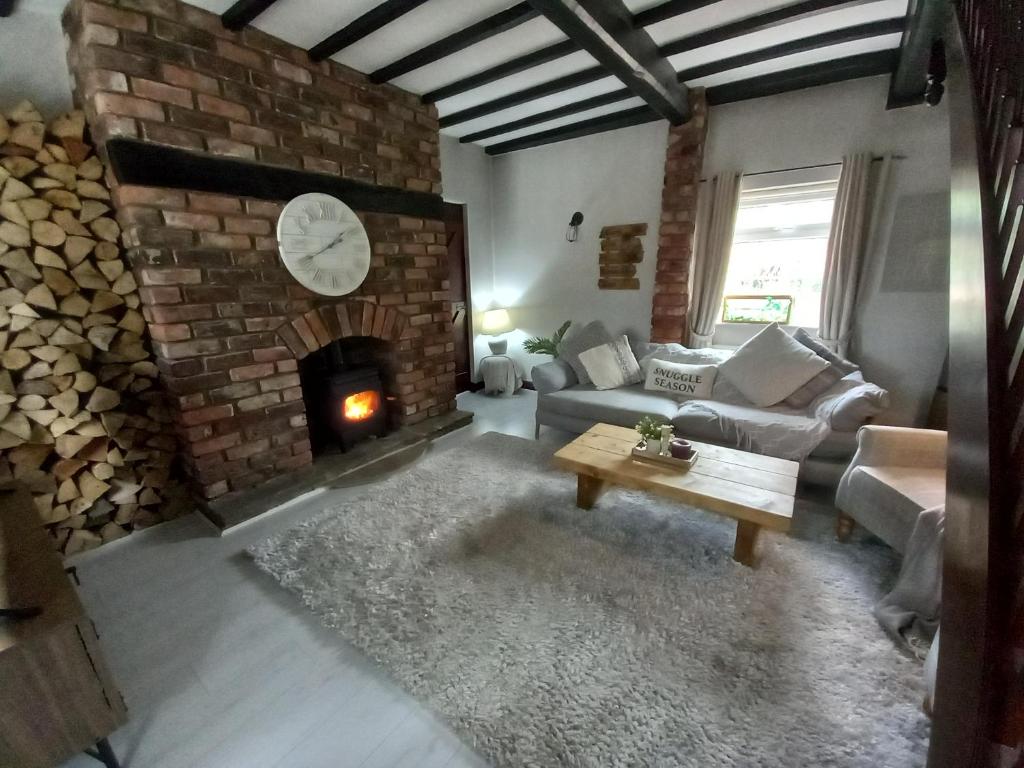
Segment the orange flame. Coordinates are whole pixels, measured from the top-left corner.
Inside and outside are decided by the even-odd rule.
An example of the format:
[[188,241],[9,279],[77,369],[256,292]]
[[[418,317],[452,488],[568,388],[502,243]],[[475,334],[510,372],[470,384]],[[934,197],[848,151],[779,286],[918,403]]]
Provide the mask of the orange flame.
[[350,421],[363,421],[372,416],[380,407],[380,397],[377,391],[371,390],[354,394],[345,398],[343,402],[343,413],[345,418]]

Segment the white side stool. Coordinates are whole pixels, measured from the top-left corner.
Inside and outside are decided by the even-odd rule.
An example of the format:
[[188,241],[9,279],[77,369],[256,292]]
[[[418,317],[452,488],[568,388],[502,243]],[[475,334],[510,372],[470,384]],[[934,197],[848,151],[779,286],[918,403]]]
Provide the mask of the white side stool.
[[491,355],[480,360],[479,371],[484,383],[484,393],[511,396],[522,386],[523,380],[515,361],[507,355]]

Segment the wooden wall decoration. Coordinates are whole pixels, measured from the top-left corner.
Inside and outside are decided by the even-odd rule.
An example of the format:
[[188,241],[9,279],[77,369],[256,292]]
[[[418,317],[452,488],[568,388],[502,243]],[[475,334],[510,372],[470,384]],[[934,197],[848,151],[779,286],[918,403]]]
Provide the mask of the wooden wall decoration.
[[636,276],[636,267],[643,259],[643,243],[639,238],[647,234],[647,223],[605,226],[600,232],[601,246],[599,261],[600,274],[598,284],[599,289],[616,290],[635,290],[639,288],[639,280]]
[[32,104],[24,101],[0,116],[0,445],[0,481],[18,480],[32,492],[36,509],[66,554],[88,549],[172,516],[174,484],[168,482],[176,445],[170,413],[157,382],[159,373],[148,345],[140,297],[133,272],[127,268],[120,246],[121,230],[111,210],[104,166],[85,139],[85,114],[72,111],[47,125]]

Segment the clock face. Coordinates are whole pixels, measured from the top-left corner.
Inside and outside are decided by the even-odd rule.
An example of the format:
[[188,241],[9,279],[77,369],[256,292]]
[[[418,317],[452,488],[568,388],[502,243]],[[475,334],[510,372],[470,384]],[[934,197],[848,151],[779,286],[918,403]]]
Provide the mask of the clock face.
[[340,200],[322,193],[308,193],[296,197],[286,205],[278,221],[277,234],[282,259],[290,273],[304,286],[313,291],[325,295],[338,296],[350,293],[365,280],[370,266],[371,248],[365,229],[354,212]]

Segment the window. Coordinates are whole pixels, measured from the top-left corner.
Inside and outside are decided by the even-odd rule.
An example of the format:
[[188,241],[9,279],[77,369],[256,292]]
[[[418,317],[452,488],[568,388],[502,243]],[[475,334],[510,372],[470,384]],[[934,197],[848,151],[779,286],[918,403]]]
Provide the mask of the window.
[[839,166],[744,177],[725,285],[722,313],[722,322],[773,322],[813,328],[818,326],[827,246],[838,179]]

